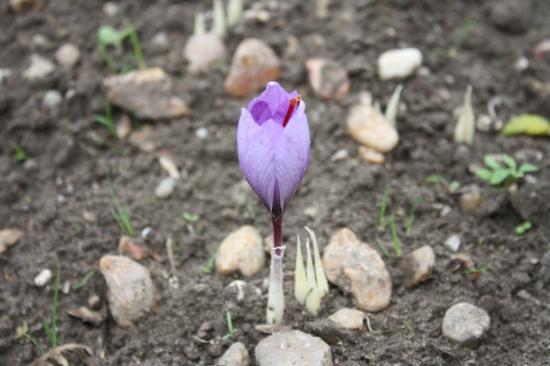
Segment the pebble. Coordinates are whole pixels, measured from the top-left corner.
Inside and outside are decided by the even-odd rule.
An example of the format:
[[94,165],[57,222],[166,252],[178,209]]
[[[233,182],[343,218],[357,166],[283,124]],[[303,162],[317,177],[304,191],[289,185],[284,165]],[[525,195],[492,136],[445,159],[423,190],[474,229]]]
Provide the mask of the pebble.
[[32,45],[37,48],[46,50],[52,47],[52,45],[50,41],[47,37],[42,34],[34,34],[31,40]]
[[360,158],[361,158],[365,161],[370,163],[380,165],[384,164],[385,160],[385,155],[375,150],[365,146],[360,146],[358,150],[358,154]]
[[139,129],[131,132],[129,139],[130,144],[136,147],[143,152],[149,153],[155,150],[156,146],[153,140],[153,130],[151,126],[147,125]]
[[400,266],[406,277],[405,280],[405,288],[412,288],[425,281],[432,273],[435,262],[435,254],[431,246],[425,245],[415,250],[406,256],[402,258]]
[[250,366],[250,361],[248,352],[244,344],[240,342],[235,342],[237,343],[232,344],[217,362],[216,366]]
[[448,237],[444,243],[445,247],[453,252],[457,252],[460,249],[461,243],[460,235],[454,234],[449,237]]
[[184,51],[184,56],[189,63],[189,72],[196,73],[207,70],[210,65],[221,61],[224,59],[226,52],[222,39],[216,34],[212,32],[207,33],[193,34],[187,41]]
[[30,65],[23,73],[23,78],[30,80],[37,80],[45,78],[53,72],[55,67],[53,63],[48,59],[36,54],[32,54],[30,60]]
[[101,324],[105,320],[105,316],[96,311],[90,309],[84,306],[80,306],[80,307],[67,310],[67,314],[71,316],[79,319],[86,323],[92,324],[96,326]]
[[12,74],[12,71],[8,68],[0,68],[0,85],[2,85],[3,81],[8,79]]
[[462,210],[466,212],[471,214],[475,214],[479,209],[481,205],[482,198],[479,187],[475,185],[467,187],[467,190],[462,193],[459,198],[459,205]]
[[265,43],[259,39],[251,38],[246,38],[238,46],[234,55],[229,73],[225,81],[225,89],[228,94],[232,96],[241,97],[249,96],[264,86],[269,81],[278,80],[280,73],[280,62],[272,49]]
[[127,138],[131,132],[132,130],[132,126],[130,118],[125,114],[123,114],[121,118],[117,120],[116,127],[116,133],[118,138],[122,140]]
[[34,279],[33,283],[34,281],[35,286],[39,287],[43,287],[50,281],[53,276],[53,274],[51,270],[47,269],[43,269]]
[[126,257],[110,255],[106,255],[101,258],[99,264],[101,272],[105,279],[108,288],[107,297],[111,314],[119,326],[124,327],[132,326],[135,321],[151,310],[155,303],[155,289],[148,269],[136,262]]
[[330,161],[333,162],[339,161],[348,158],[349,154],[347,150],[345,149],[339,149],[331,156]]
[[258,272],[263,268],[265,260],[265,256],[262,237],[258,231],[253,226],[244,226],[230,234],[223,240],[219,247],[216,262],[216,267],[217,273],[224,275],[228,275],[239,270],[245,276],[250,276]]
[[224,290],[223,294],[226,299],[231,301],[240,302],[249,302],[252,298],[261,296],[261,290],[257,287],[251,284],[241,280],[232,281]]
[[313,58],[306,61],[306,68],[308,71],[310,85],[317,96],[329,100],[341,100],[348,95],[350,87],[350,83],[346,69],[342,65],[335,61],[322,58]]
[[297,330],[291,330],[276,333],[260,341],[255,350],[256,363],[260,366],[333,366],[330,346],[320,338]]
[[500,1],[492,2],[489,8],[489,20],[499,29],[512,33],[523,33],[527,31],[531,23],[531,16],[532,0],[526,0],[518,1],[516,0],[498,0]]
[[104,13],[108,16],[113,17],[117,15],[119,10],[119,6],[116,3],[112,2],[105,2],[102,9]]
[[463,302],[454,305],[447,310],[444,316],[442,327],[442,331],[445,336],[451,340],[459,343],[465,346],[477,346],[484,335],[489,329],[491,320],[487,312],[484,310],[471,304]]
[[360,103],[352,107],[348,115],[346,122],[348,134],[357,141],[363,145],[382,153],[390,152],[397,144],[399,140],[397,132],[386,120],[384,116],[371,105],[370,97],[365,94]]
[[359,310],[351,308],[343,308],[329,316],[329,320],[333,322],[336,328],[353,330],[354,329],[361,329],[364,327],[364,323],[365,313]]
[[156,50],[161,51],[165,51],[169,49],[170,47],[170,41],[167,33],[165,32],[159,32],[155,34],[151,40],[151,44]]
[[58,63],[64,67],[68,68],[72,68],[78,61],[80,56],[80,52],[78,48],[73,44],[69,43],[64,43],[56,52],[55,57]]
[[160,181],[155,190],[155,196],[158,198],[164,199],[169,197],[173,192],[175,188],[176,184],[176,181],[172,178],[170,177],[166,177]]
[[101,299],[97,294],[93,294],[88,298],[87,303],[88,307],[93,310],[98,310],[101,306]]
[[13,228],[7,228],[9,229],[4,229],[0,230],[0,254],[1,254],[8,249],[7,248],[16,244],[21,238],[23,234],[21,230]]
[[53,110],[57,108],[61,103],[63,99],[61,93],[56,90],[50,90],[46,91],[43,97],[42,102],[43,106],[51,110]]
[[208,136],[208,129],[205,127],[199,127],[195,132],[195,136],[200,139],[206,139]]
[[361,242],[349,228],[343,228],[334,234],[325,248],[323,258],[323,264],[328,280],[346,292],[351,292],[358,306],[362,310],[375,312],[386,308],[390,305],[392,285],[390,276],[380,255],[366,243]]
[[129,111],[135,112],[138,117],[142,119],[165,119],[181,117],[189,113],[188,107],[184,100],[172,93],[172,81],[163,69],[156,67],[140,70],[132,71],[125,74],[109,76],[103,80],[103,85],[106,90],[109,101],[114,104]]
[[158,159],[159,163],[161,166],[168,174],[172,179],[176,180],[180,178],[180,174],[176,163],[172,156],[172,155],[165,151],[160,154]]
[[381,54],[378,59],[378,68],[379,76],[382,80],[395,79],[403,79],[413,74],[422,64],[422,53],[417,48],[404,48],[400,49],[395,49],[387,51]]

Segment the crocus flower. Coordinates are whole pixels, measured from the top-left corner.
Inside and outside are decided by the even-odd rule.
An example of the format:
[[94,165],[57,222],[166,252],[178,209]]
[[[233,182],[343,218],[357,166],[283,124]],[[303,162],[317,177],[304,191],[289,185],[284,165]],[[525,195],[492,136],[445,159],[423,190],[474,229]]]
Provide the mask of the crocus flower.
[[271,214],[273,226],[274,242],[271,259],[270,283],[268,295],[267,320],[269,324],[282,322],[284,308],[283,277],[282,259],[284,254],[282,243],[282,220],[284,212],[303,178],[307,168],[310,154],[310,135],[308,123],[305,113],[305,104],[296,92],[288,93],[276,82],[269,82],[261,95],[250,102],[247,108],[242,109],[238,126],[237,139],[238,155],[241,169],[249,184]]
[[248,108],[242,108],[238,128],[237,139],[238,155],[241,169],[247,181],[268,210],[276,217],[282,216],[288,204],[298,187],[307,169],[310,152],[310,135],[308,123],[305,113],[305,105],[296,91],[288,93],[276,82],[268,82],[264,92],[249,103]]

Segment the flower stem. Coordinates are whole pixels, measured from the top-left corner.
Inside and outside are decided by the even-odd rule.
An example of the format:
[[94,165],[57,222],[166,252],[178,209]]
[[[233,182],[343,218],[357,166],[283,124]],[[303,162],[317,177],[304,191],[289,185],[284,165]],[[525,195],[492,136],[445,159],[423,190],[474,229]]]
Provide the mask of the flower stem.
[[272,249],[268,298],[267,313],[267,324],[278,324],[282,322],[284,310],[283,270],[282,260],[284,255],[284,249],[282,245],[282,215],[273,215],[272,217],[274,240],[274,246]]

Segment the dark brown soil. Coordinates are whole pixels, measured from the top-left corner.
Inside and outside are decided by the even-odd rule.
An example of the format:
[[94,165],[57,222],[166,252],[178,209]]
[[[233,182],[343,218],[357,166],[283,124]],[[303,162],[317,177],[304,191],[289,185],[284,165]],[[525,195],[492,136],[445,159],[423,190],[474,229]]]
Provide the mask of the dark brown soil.
[[[323,247],[334,230],[346,225],[375,247],[377,237],[390,249],[390,234],[378,231],[378,203],[386,189],[391,196],[390,210],[396,214],[404,253],[427,243],[436,251],[436,269],[428,282],[413,290],[404,290],[395,257],[385,259],[394,281],[392,304],[387,310],[369,316],[373,330],[342,334],[331,346],[335,365],[550,365],[550,273],[548,173],[549,140],[524,137],[509,139],[492,132],[477,134],[474,148],[459,148],[452,143],[453,108],[460,105],[467,85],[473,85],[476,112],[485,113],[488,100],[497,95],[505,101],[498,111],[502,120],[522,111],[550,115],[549,99],[532,88],[533,81],[550,82],[550,62],[532,60],[532,47],[550,34],[550,7],[547,0],[533,0],[531,12],[515,12],[512,20],[528,24],[526,30],[496,28],[490,17],[490,8],[500,1],[410,0],[376,1],[362,0],[334,1],[329,20],[314,19],[313,1],[280,1],[267,25],[249,23],[240,27],[226,40],[230,52],[243,37],[254,36],[269,42],[283,62],[282,85],[300,91],[307,104],[313,140],[311,164],[304,183],[286,213],[285,234],[289,247],[285,270],[291,273],[294,261],[293,239],[305,224],[315,230]],[[122,19],[105,17],[101,1],[46,1],[45,10],[14,15],[6,1],[0,4],[0,67],[12,69],[12,75],[0,88],[0,228],[15,227],[24,230],[23,240],[0,256],[0,365],[28,365],[40,355],[27,340],[16,338],[16,328],[27,322],[32,334],[45,349],[48,343],[42,328],[43,318],[49,316],[53,293],[53,281],[46,289],[33,286],[33,278],[42,268],[54,269],[57,257],[61,266],[61,280],[75,284],[91,269],[97,270],[100,256],[116,252],[121,231],[112,216],[108,183],[109,171],[121,201],[128,205],[136,229],[153,228],[145,244],[163,255],[162,261],[144,260],[162,297],[157,310],[132,329],[121,329],[111,319],[99,327],[86,325],[65,313],[72,307],[84,305],[91,294],[105,295],[106,285],[97,272],[85,286],[60,297],[58,331],[60,344],[75,342],[94,348],[95,356],[72,355],[76,365],[211,365],[233,341],[242,341],[251,353],[262,336],[253,326],[264,322],[266,297],[250,297],[236,305],[222,290],[233,280],[200,271],[223,237],[242,224],[255,223],[265,236],[270,233],[268,215],[256,200],[249,201],[256,216],[251,218],[231,200],[231,189],[242,180],[236,157],[235,138],[239,110],[247,101],[226,97],[222,86],[228,63],[200,77],[187,74],[181,49],[192,30],[194,13],[211,5],[197,1],[125,1],[121,6],[125,17],[137,25],[148,65],[160,65],[177,80],[177,88],[192,108],[192,116],[165,122],[139,121],[152,126],[159,150],[169,150],[185,175],[168,201],[155,200],[153,191],[164,174],[156,161],[157,153],[143,153],[125,142],[116,142],[92,119],[103,110],[105,99],[100,80],[109,74],[97,52],[95,33],[101,24],[122,25]],[[376,57],[383,51],[398,46],[420,47],[431,75],[414,77],[406,81],[403,99],[408,108],[398,122],[400,142],[383,167],[369,165],[355,157],[357,144],[346,135],[344,125],[347,111],[358,91],[368,90],[385,104],[396,83],[380,81],[375,74]],[[535,228],[523,236],[515,236],[514,227],[524,221],[506,199],[476,217],[462,212],[444,185],[425,183],[425,176],[439,174],[465,185],[476,181],[467,166],[481,162],[484,154],[504,152],[529,159],[543,168],[536,176]],[[462,300],[477,304],[489,312],[493,324],[478,349],[461,348],[441,335],[441,320],[448,307]],[[324,102],[311,94],[303,62],[312,56],[325,56],[338,60],[349,69],[352,87],[350,95],[342,104]],[[54,59],[55,49],[68,40],[79,47],[82,61],[70,72],[59,67],[46,79],[32,84],[21,76],[33,52]],[[442,244],[453,233],[462,235],[462,251],[487,268],[474,283],[463,272],[449,272],[450,254]],[[287,275],[287,325],[315,333],[315,319],[299,308],[292,297],[292,277]],[[74,90],[76,96],[63,102],[58,112],[48,112],[42,105],[42,95],[47,89]],[[333,286],[319,317],[324,317],[344,306],[353,306],[353,299]],[[179,287],[171,289],[164,242],[169,235],[175,239]],[[406,214],[417,195],[421,198],[411,236],[402,229]],[[456,42],[467,18],[474,24],[454,59],[446,51]],[[159,30],[170,35],[171,49],[159,52],[150,42]],[[301,45],[295,58],[284,57],[288,36],[297,36]],[[35,163],[14,161],[12,147],[17,142]],[[226,340],[225,313],[231,305],[235,335]],[[32,37],[38,33],[47,37],[52,45],[44,50],[33,46]],[[513,65],[521,55],[531,60],[531,67],[521,74]],[[489,205],[506,194],[487,188],[482,191]],[[340,149],[347,149],[352,157],[332,163],[329,158]],[[191,225],[182,218],[183,210],[201,215],[199,221]],[[262,288],[268,267],[249,282]],[[208,127],[208,138],[200,141],[194,134],[198,127]],[[83,220],[84,210],[97,214],[96,224]],[[306,207],[315,207],[318,213],[311,219],[303,213]],[[524,289],[532,296],[530,300],[516,294]],[[446,216],[441,215],[442,205],[452,208]],[[200,327],[210,329],[198,336]],[[531,159],[541,153],[542,160]]]

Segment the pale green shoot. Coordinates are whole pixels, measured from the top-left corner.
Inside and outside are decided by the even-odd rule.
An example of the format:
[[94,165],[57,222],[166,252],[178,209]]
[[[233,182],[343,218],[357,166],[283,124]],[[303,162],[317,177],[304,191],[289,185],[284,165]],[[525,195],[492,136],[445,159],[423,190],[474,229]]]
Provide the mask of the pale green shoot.
[[195,15],[194,30],[194,35],[197,35],[204,34],[206,30],[205,23],[204,15],[203,13],[199,13]]
[[381,230],[385,230],[387,223],[386,212],[389,200],[389,195],[387,190],[385,190],[383,195],[382,200],[380,204],[379,215],[379,227]]
[[49,340],[52,349],[56,348],[58,343],[57,332],[57,324],[58,306],[59,300],[60,278],[60,264],[57,260],[55,283],[53,301],[52,305],[50,321],[44,318],[44,330]]
[[397,231],[397,227],[395,222],[394,215],[390,216],[389,222],[391,233],[392,245],[394,249],[396,256],[399,257],[401,256],[401,242],[398,236]]
[[395,130],[396,126],[397,118],[400,100],[400,96],[403,89],[403,87],[400,83],[395,89],[387,105],[385,112],[385,119]]
[[213,7],[213,14],[214,19],[213,24],[213,32],[222,38],[226,35],[226,27],[225,14],[222,2],[222,0],[214,0]]
[[227,8],[227,23],[228,27],[233,27],[239,23],[241,21],[242,17],[243,9],[242,4],[242,0],[229,0]]
[[131,221],[130,214],[128,210],[123,206],[119,202],[118,198],[113,186],[110,177],[109,180],[109,185],[111,196],[111,200],[113,208],[112,214],[115,219],[125,234],[132,237],[135,236],[135,231]]
[[405,226],[407,236],[408,235],[410,235],[412,231],[412,227],[414,223],[415,219],[415,213],[416,209],[420,203],[421,201],[421,197],[416,197],[410,209],[409,214],[407,218]]
[[464,104],[461,111],[460,110],[459,116],[454,132],[454,139],[455,143],[461,143],[465,144],[472,145],[474,141],[475,127],[475,118],[473,109],[472,104],[472,87],[468,85],[465,95],[464,100]]

